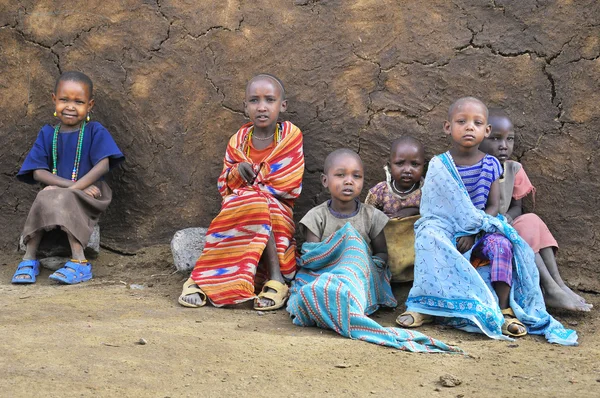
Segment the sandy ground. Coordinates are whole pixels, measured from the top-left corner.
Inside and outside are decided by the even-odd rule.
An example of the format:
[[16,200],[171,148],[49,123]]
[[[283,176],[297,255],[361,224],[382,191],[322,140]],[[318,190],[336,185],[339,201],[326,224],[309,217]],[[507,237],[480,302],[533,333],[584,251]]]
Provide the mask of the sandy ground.
[[[553,311],[558,319],[576,329],[580,337],[580,347],[564,347],[547,344],[542,337],[527,336],[515,342],[498,341],[437,326],[422,327],[421,331],[446,342],[461,346],[470,355],[412,354],[340,337],[331,331],[293,326],[286,312],[280,311],[261,315],[250,308],[220,309],[209,307],[198,309],[182,308],[175,302],[185,276],[174,273],[168,246],[155,246],[128,258],[105,251],[95,261],[95,279],[82,285],[61,286],[47,280],[50,271],[43,270],[36,285],[12,286],[9,280],[20,257],[15,253],[0,254],[0,396],[13,397],[127,396],[173,397],[212,396],[319,396],[508,397],[600,397],[600,317],[597,309],[585,315]],[[389,327],[403,308],[383,310],[373,315],[378,322]],[[455,387],[443,387],[439,378],[448,374],[456,376],[462,383]],[[407,286],[398,286],[395,293],[402,303],[408,291]],[[587,299],[600,309],[600,295],[583,294]],[[138,344],[144,338],[147,344]]]

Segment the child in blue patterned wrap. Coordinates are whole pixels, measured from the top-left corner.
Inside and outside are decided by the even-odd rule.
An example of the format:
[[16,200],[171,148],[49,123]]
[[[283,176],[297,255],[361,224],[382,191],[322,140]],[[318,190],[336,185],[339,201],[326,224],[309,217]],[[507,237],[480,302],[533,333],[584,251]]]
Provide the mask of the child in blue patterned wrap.
[[[473,204],[477,208],[494,217],[498,215],[500,200],[498,181],[502,174],[502,166],[496,158],[479,150],[479,145],[491,133],[491,126],[487,123],[488,115],[487,107],[478,98],[466,97],[456,101],[449,109],[448,119],[444,124],[444,131],[452,140],[449,153]],[[486,233],[475,243],[477,235],[462,236],[457,239],[456,247],[461,254],[473,249],[472,263],[475,267],[490,264],[492,285],[497,296],[499,305],[505,318],[505,323],[502,329],[504,334],[514,337],[519,337],[527,334],[526,328],[514,315],[509,303],[509,297],[512,280],[512,245],[506,237],[498,233]],[[397,322],[401,327],[414,327],[432,321],[432,317],[410,311],[406,311],[398,317]]]

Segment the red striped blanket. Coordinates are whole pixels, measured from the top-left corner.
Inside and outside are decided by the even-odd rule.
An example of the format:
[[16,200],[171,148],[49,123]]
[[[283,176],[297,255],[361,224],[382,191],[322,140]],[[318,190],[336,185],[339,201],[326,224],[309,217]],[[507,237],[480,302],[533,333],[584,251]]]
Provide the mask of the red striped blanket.
[[[190,276],[216,306],[235,304],[254,298],[257,282],[257,271],[264,274],[263,266],[258,263],[272,231],[274,236],[282,274],[287,278],[292,278],[296,270],[296,246],[294,238],[293,205],[301,191],[304,168],[302,132],[290,122],[282,122],[281,127],[281,138],[271,153],[260,163],[255,163],[247,156],[248,136],[253,124],[245,124],[230,140],[226,151],[223,170],[218,180],[219,191],[223,197],[222,209],[211,223],[207,232],[205,247]],[[239,174],[238,165],[242,162],[251,163],[258,176],[250,187]]]

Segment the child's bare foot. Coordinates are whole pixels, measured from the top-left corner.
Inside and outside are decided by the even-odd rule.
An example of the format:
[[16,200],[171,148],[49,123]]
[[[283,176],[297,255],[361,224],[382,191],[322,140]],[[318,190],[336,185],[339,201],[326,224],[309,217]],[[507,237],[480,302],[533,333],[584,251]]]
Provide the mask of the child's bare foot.
[[551,290],[545,289],[543,290],[544,296],[544,300],[547,307],[557,308],[564,309],[571,311],[589,312],[591,309],[591,304],[583,303],[576,299],[565,291],[559,288]]
[[564,291],[577,301],[585,305],[589,306],[590,309],[594,307],[592,304],[587,303],[585,299],[577,294],[571,289],[566,285],[562,285],[561,288]]
[[261,292],[255,300],[254,309],[257,310],[274,310],[283,307],[287,301],[289,290],[283,279],[281,281],[273,279],[268,281],[264,286]]

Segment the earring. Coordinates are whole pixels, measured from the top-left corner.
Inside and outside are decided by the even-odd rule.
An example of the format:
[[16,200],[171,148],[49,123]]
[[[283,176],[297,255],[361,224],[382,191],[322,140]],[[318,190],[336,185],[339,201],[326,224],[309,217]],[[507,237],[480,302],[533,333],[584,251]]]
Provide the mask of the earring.
[[58,112],[54,111],[53,116],[56,117],[57,117],[57,113]]
[[90,115],[88,112],[86,119],[87,122],[91,121],[90,120]]

